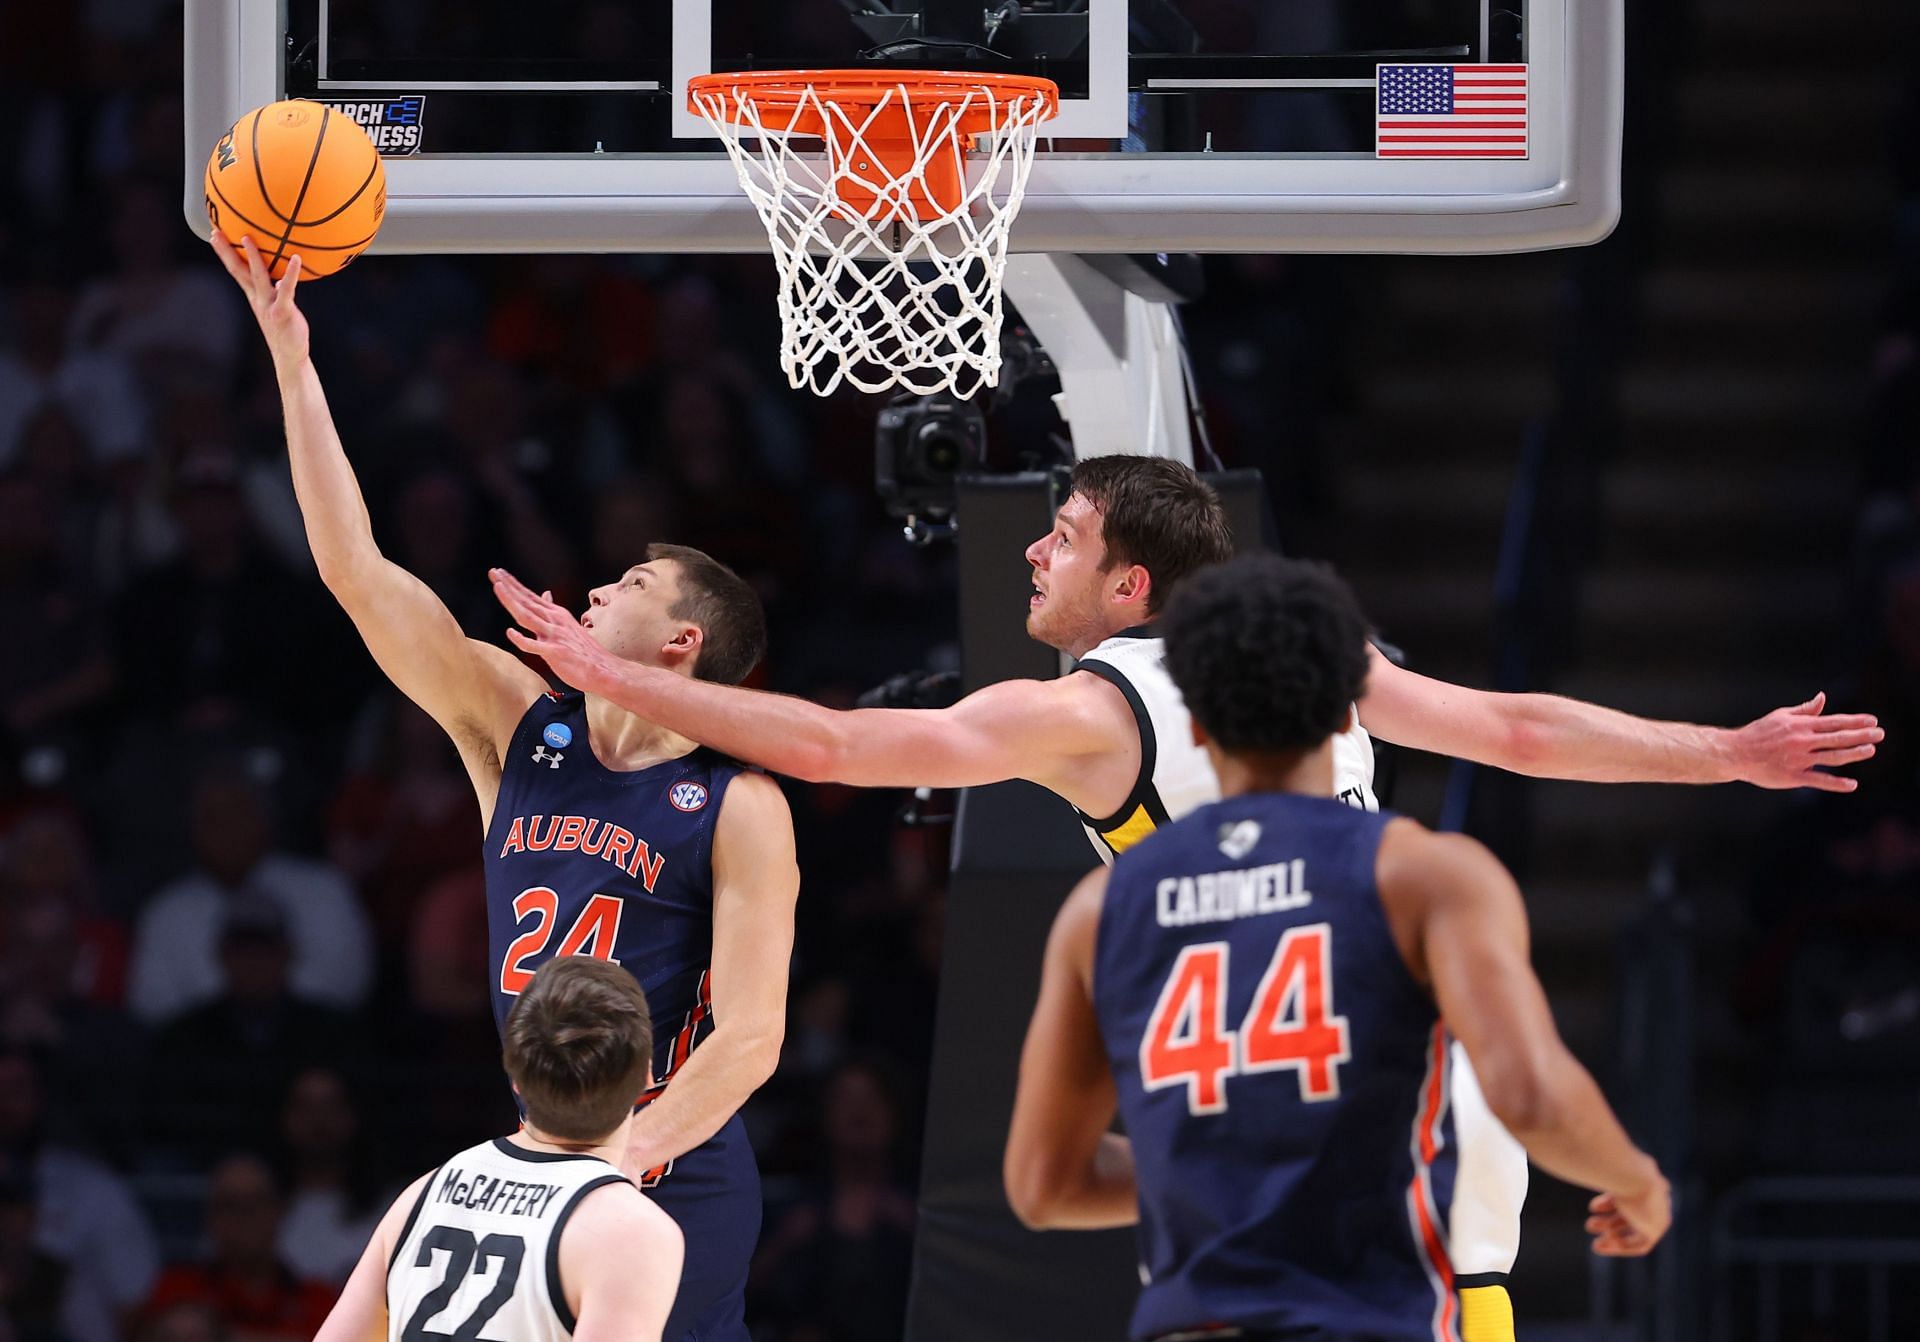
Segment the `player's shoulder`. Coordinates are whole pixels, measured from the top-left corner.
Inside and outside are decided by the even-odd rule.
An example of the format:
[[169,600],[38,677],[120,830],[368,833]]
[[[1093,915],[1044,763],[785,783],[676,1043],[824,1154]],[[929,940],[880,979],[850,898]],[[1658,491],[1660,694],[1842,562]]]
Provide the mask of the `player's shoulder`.
[[795,866],[795,840],[791,808],[781,787],[769,776],[756,770],[732,778],[721,795],[718,819],[713,823],[711,852],[715,879],[747,878],[741,888],[754,891],[759,898],[790,899],[797,893],[798,878]]
[[656,1247],[681,1241],[682,1232],[676,1222],[627,1178],[617,1176],[588,1189],[578,1200],[562,1233],[571,1249],[593,1250],[596,1245]]
[[1140,692],[1130,667],[1102,657],[1089,656],[1065,676],[1035,684],[1045,686],[1058,711],[1071,714],[1084,725],[1101,729],[1122,726],[1132,730],[1137,716],[1135,704]]
[[579,1200],[553,1246],[559,1274],[554,1282],[577,1317],[574,1336],[593,1339],[646,1335],[658,1337],[681,1274],[687,1248],[680,1228],[662,1209],[625,1178],[619,1176],[591,1188]]
[[508,648],[483,640],[469,638],[469,647],[477,663],[498,680],[500,685],[517,693],[524,689],[530,704],[538,694],[551,692],[551,688],[545,678]]
[[729,774],[726,781],[726,790],[721,802],[721,817],[730,823],[737,818],[763,823],[775,819],[783,819],[790,824],[790,807],[783,790],[768,773],[738,765],[737,771]]
[[979,731],[1027,745],[1056,751],[1064,746],[1076,753],[1088,753],[1114,742],[1116,729],[1131,730],[1132,712],[1121,689],[1107,679],[1083,668],[1048,679],[1024,678],[997,681],[974,690],[947,709],[923,710],[936,719],[968,724]]
[[1490,850],[1478,840],[1462,833],[1434,831],[1406,816],[1394,815],[1385,823],[1376,860],[1376,883],[1383,895],[1444,895],[1459,891],[1469,891],[1492,872],[1505,870]]
[[499,720],[489,725],[496,730],[503,727],[509,731],[517,725],[531,707],[545,698],[564,700],[565,693],[553,689],[544,677],[508,648],[470,637],[468,645],[475,666],[481,670],[492,692],[492,712]]

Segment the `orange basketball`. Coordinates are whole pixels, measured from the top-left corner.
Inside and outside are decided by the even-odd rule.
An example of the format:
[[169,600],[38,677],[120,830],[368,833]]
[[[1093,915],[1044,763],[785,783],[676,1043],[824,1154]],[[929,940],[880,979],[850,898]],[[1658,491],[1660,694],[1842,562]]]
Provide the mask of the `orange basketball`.
[[205,198],[210,219],[236,246],[250,235],[277,281],[291,256],[301,256],[303,278],[328,276],[348,264],[373,240],[385,212],[386,192],[383,163],[367,134],[355,121],[315,101],[289,100],[268,105],[242,116],[215,146],[205,173]]

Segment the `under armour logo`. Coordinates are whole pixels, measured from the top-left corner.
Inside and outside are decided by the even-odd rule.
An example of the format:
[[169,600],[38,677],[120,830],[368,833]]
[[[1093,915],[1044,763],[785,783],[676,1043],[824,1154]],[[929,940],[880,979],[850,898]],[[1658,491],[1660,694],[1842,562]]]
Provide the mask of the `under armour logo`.
[[556,751],[549,752],[544,745],[537,747],[531,758],[536,763],[547,763],[550,769],[558,769],[564,757],[563,753]]

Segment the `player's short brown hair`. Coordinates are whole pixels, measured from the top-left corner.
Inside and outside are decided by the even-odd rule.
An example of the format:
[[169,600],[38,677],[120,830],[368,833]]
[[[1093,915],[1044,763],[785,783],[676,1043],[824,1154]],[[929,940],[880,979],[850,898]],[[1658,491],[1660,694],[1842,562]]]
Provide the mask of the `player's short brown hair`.
[[576,1142],[596,1142],[616,1131],[648,1084],[652,1047],[650,1010],[640,985],[628,972],[606,961],[577,955],[553,959],[540,967],[509,1013],[504,1032],[504,1066],[525,1107],[528,1122],[544,1135]]
[[1105,551],[1102,567],[1109,570],[1119,564],[1140,564],[1151,574],[1147,613],[1157,616],[1180,581],[1203,567],[1229,559],[1234,551],[1233,536],[1223,504],[1215,491],[1188,466],[1166,458],[1119,454],[1083,459],[1071,473],[1071,489],[1085,498],[1101,516]]
[[697,548],[656,542],[647,548],[647,560],[672,560],[680,569],[680,596],[670,612],[674,618],[689,620],[701,629],[704,638],[693,668],[696,678],[727,684],[741,684],[765,655],[768,640],[765,615],[756,591],[734,571]]

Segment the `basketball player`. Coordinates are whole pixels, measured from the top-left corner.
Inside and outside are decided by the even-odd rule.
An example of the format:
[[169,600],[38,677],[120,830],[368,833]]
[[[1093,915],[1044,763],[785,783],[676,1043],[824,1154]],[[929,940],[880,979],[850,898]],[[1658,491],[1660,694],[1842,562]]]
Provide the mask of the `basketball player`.
[[[1023,1059],[1004,1165],[1010,1204],[1030,1227],[1093,1228],[1139,1223],[1143,1286],[1130,1332],[1135,1339],[1227,1337],[1389,1342],[1466,1337],[1445,1232],[1458,1170],[1446,1097],[1450,1031],[1476,1064],[1488,1104],[1545,1170],[1597,1191],[1588,1226],[1602,1255],[1644,1255],[1668,1228],[1669,1187],[1652,1160],[1632,1145],[1590,1077],[1562,1044],[1529,963],[1526,912],[1510,875],[1478,842],[1334,800],[1334,738],[1347,727],[1367,673],[1366,624],[1346,587],[1321,567],[1253,555],[1197,574],[1176,594],[1165,620],[1166,660],[1224,793],[1085,878],[1056,915]],[[1108,1135],[1117,1105],[1127,1137]]]
[[[762,1214],[758,1172],[737,1110],[774,1069],[781,1045],[798,878],[790,813],[776,784],[596,695],[549,691],[544,679],[507,650],[468,639],[430,588],[382,556],[308,352],[308,328],[295,303],[299,257],[276,286],[249,240],[242,256],[216,234],[213,250],[244,290],[272,353],[283,399],[294,484],[320,576],[354,621],[381,670],[453,738],[481,805],[490,945],[489,983],[499,1026],[539,965],[551,957],[585,953],[625,966],[642,984],[658,1016],[676,1027],[656,1042],[656,1084],[642,1097],[622,1165],[678,1223],[693,1247],[666,1335],[674,1342],[745,1342],[744,1285]],[[764,652],[765,621],[751,588],[701,551],[654,545],[647,561],[592,592],[582,635],[602,641],[608,654],[688,678],[742,680]]]
[[527,1115],[519,1133],[470,1148],[410,1185],[386,1212],[315,1342],[402,1342],[487,1335],[522,1342],[659,1342],[678,1286],[684,1248],[680,1229],[619,1171],[634,1114],[631,1098],[651,1084],[652,1034],[647,1002],[636,980],[611,964],[578,955],[550,960],[534,973],[509,1014],[505,1029],[504,1064]]
[[[1010,681],[988,686],[944,710],[833,710],[797,699],[687,680],[610,657],[567,612],[495,569],[495,592],[527,633],[509,632],[517,647],[542,656],[559,677],[738,758],[805,779],[863,786],[976,786],[1023,777],[1073,804],[1104,861],[1220,793],[1205,753],[1191,741],[1188,715],[1165,669],[1155,619],[1181,578],[1232,553],[1231,531],[1218,497],[1190,468],[1166,459],[1114,454],[1080,461],[1052,530],[1025,551],[1035,582],[1026,624],[1030,636],[1079,660],[1075,672],[1051,681]],[[1760,787],[1851,791],[1856,781],[1825,770],[1870,758],[1883,733],[1870,715],[1823,715],[1824,695],[1734,729],[1650,721],[1559,696],[1478,692],[1407,671],[1370,649],[1365,693],[1352,726],[1334,738],[1337,797],[1373,811],[1371,733],[1395,743],[1536,776],[1603,782],[1748,782]],[[1487,1113],[1464,1058],[1455,1057],[1452,1106],[1459,1121],[1463,1188],[1449,1229],[1456,1267],[1492,1300],[1491,1315],[1510,1309],[1504,1284],[1516,1254],[1527,1173],[1524,1153]],[[1495,1329],[1472,1342],[1504,1342],[1512,1334]]]

